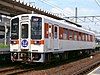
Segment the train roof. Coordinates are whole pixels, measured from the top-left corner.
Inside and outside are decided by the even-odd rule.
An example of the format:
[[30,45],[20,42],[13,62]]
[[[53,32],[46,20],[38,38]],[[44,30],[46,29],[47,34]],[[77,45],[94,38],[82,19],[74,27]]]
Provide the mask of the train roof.
[[64,19],[58,19],[60,20],[52,18],[44,15],[38,14],[20,14],[22,15],[18,15],[14,17],[12,17],[12,19],[19,16],[27,16],[25,15],[30,16],[38,16],[46,19],[51,20],[64,25],[66,28],[66,26],[71,29],[78,31],[85,32],[85,33],[93,35],[94,34],[95,36],[95,33],[94,32],[83,28],[79,26],[80,27],[77,26],[78,24],[68,21]]
[[96,34],[92,31],[88,30],[81,27],[76,26],[75,23],[69,22],[70,21],[61,20],[53,19],[53,18],[42,15],[42,17],[49,19],[53,21],[59,22],[60,23],[64,25],[66,26],[64,27],[68,26],[69,29],[73,29],[74,30],[84,32],[90,34]]

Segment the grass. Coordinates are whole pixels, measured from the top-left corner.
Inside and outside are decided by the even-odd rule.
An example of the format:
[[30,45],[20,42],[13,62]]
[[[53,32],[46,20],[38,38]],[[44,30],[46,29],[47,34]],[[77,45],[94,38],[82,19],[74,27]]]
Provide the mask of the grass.
[[9,48],[9,46],[4,44],[5,43],[0,43],[0,48]]

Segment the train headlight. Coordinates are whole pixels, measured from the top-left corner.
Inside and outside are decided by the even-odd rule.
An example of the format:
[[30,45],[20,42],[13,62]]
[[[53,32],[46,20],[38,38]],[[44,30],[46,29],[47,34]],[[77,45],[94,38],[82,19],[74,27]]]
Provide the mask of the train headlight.
[[11,44],[19,44],[19,41],[17,40],[11,40]]
[[34,41],[34,44],[40,44],[39,41]]
[[12,42],[15,44],[16,44],[16,41]]
[[17,55],[17,53],[14,53],[14,55]]
[[44,44],[44,40],[31,40],[31,44],[39,45]]

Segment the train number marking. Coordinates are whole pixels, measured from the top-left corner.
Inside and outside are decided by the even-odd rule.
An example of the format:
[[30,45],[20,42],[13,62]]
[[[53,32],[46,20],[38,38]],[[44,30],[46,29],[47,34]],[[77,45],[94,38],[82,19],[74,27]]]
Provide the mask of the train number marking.
[[21,43],[23,47],[27,47],[28,45],[28,41],[27,40],[23,40],[22,43]]

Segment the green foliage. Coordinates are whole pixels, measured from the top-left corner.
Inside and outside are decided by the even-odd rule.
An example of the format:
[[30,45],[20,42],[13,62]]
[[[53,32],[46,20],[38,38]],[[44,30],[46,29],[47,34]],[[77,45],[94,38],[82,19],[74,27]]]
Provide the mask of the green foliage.
[[5,43],[0,43],[0,48],[9,48],[9,46],[4,44]]

